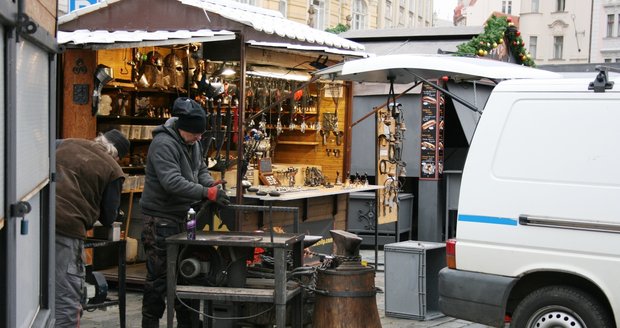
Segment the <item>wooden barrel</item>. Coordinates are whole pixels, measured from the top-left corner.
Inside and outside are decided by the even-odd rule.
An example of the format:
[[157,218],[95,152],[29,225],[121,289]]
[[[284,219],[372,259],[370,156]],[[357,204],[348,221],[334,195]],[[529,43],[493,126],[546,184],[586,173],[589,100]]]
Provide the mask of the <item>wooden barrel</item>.
[[313,320],[313,327],[328,328],[368,328],[381,327],[380,319],[376,302],[375,273],[373,268],[362,267],[358,269],[351,270],[319,269],[317,277],[317,289]]

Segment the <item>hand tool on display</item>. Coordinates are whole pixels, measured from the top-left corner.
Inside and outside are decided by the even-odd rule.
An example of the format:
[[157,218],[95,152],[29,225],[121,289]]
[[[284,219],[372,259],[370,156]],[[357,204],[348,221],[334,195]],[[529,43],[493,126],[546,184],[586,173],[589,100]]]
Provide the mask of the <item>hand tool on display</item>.
[[282,102],[293,97],[294,97],[295,92],[302,89],[307,86],[313,83],[321,77],[319,75],[315,75],[309,80],[305,82],[300,86],[296,89],[291,91],[288,97],[282,99],[278,102],[276,102],[272,103],[267,106],[263,105],[259,111],[247,119],[250,121],[254,119],[263,113],[268,111],[276,107],[277,106],[281,105]]
[[276,126],[276,134],[279,135],[282,133],[283,129],[281,121],[281,110],[278,114],[278,116]]
[[300,131],[305,134],[306,127],[305,114],[307,109],[309,105],[309,97],[310,97],[309,93],[309,89],[310,88],[306,87],[303,92],[302,98],[301,101],[301,109],[302,121],[300,125]]
[[388,145],[390,141],[391,140],[389,135],[384,134],[380,134],[378,137],[379,143],[381,147],[383,147],[388,146]]
[[340,146],[342,141],[342,137],[344,136],[344,132],[342,131],[333,131],[333,133],[336,137],[336,143],[339,147]]
[[321,122],[320,120],[321,116],[320,105],[320,88],[317,87],[317,91],[316,102],[315,107],[316,105],[316,116],[315,114],[316,120],[315,124],[314,129],[315,127],[317,134],[322,128]]
[[217,163],[215,169],[219,171],[223,171],[224,164],[220,156],[221,149],[223,146],[225,133],[222,129],[222,117],[221,110],[222,110],[220,101],[218,101],[216,112],[215,129],[216,153],[215,159]]
[[393,163],[400,162],[401,160],[402,150],[402,146],[400,142],[393,142],[389,144],[388,153],[388,160]]
[[382,176],[383,175],[388,173],[388,161],[384,159],[381,159],[379,163],[379,172]]
[[211,168],[215,165],[214,161],[209,157],[209,153],[211,149],[212,142],[216,139],[214,137],[215,115],[212,100],[207,98],[206,101],[208,114],[207,112],[207,121],[208,125],[205,133],[202,140],[203,150],[203,155],[207,162],[208,167]]
[[303,89],[299,89],[294,93],[293,100],[294,106],[291,108],[290,113],[290,118],[289,127],[288,125],[289,130],[294,130],[296,126],[294,121],[296,112],[300,109],[301,99],[304,93]]
[[229,102],[227,106],[226,113],[226,133],[225,135],[226,147],[225,159],[224,164],[225,162],[224,170],[229,167],[230,163],[230,150],[232,142],[232,110],[230,102]]
[[322,145],[326,145],[327,141],[327,137],[329,133],[330,132],[323,130],[321,130],[319,131],[321,136],[322,136]]

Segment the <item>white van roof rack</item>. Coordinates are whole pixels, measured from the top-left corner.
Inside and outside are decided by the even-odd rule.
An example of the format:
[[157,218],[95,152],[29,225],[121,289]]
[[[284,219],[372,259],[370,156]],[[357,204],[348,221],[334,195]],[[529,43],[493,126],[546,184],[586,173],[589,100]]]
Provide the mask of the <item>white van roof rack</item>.
[[593,90],[595,92],[605,92],[605,90],[612,89],[615,81],[609,81],[608,75],[608,71],[616,72],[620,72],[620,69],[615,68],[607,66],[597,65],[596,68],[599,72],[593,82],[590,82],[588,88],[589,90]]

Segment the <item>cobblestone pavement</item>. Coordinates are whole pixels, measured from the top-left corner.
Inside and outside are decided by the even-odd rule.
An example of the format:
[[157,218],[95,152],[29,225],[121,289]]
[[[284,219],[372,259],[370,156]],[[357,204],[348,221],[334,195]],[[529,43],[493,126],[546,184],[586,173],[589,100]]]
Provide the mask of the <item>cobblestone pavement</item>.
[[[430,320],[423,321],[391,317],[386,317],[385,313],[384,292],[377,293],[377,305],[381,322],[382,328],[485,328],[488,326],[473,323],[448,317],[442,317]],[[82,318],[81,328],[108,328],[119,327],[118,307],[111,307],[105,310],[98,310],[91,312],[85,312]],[[127,328],[136,328],[141,326],[141,307],[142,293],[138,291],[127,291],[126,319]],[[378,261],[379,265],[375,281],[376,286],[382,291],[384,290],[384,274],[382,270],[383,256],[383,251],[379,251]],[[363,259],[374,264],[374,251],[370,250],[362,250]],[[165,323],[166,313],[160,321],[160,327],[165,327]],[[110,297],[115,297],[115,291],[112,291]]]

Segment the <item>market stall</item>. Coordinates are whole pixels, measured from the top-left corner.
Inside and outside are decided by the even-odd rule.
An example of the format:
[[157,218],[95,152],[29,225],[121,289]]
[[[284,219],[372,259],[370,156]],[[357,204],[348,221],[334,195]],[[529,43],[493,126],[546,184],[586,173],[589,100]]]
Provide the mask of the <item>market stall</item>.
[[[138,203],[143,185],[143,169],[152,129],[169,118],[172,101],[180,96],[188,96],[200,101],[209,115],[206,137],[203,144],[213,175],[225,178],[237,204],[253,200],[243,194],[242,181],[247,179],[253,186],[292,187],[345,184],[348,174],[350,140],[345,128],[351,119],[350,84],[336,81],[317,81],[308,73],[341,61],[367,56],[362,46],[329,33],[286,20],[280,13],[234,2],[210,1],[123,0],[111,2],[104,1],[60,17],[58,39],[64,50],[60,62],[59,76],[63,86],[59,99],[59,137],[92,137],[111,128],[119,128],[132,142],[131,154],[121,160],[127,177],[124,202],[127,215],[123,229],[127,237],[138,239],[142,226]],[[342,204],[325,216],[321,206],[310,206],[304,211],[333,228],[346,226],[346,194],[323,196],[325,203]],[[231,230],[254,230],[264,228],[264,222],[237,215],[225,227]],[[269,159],[273,165],[271,180],[267,181],[260,167],[262,159]],[[280,226],[290,226],[293,220],[287,217]]]

